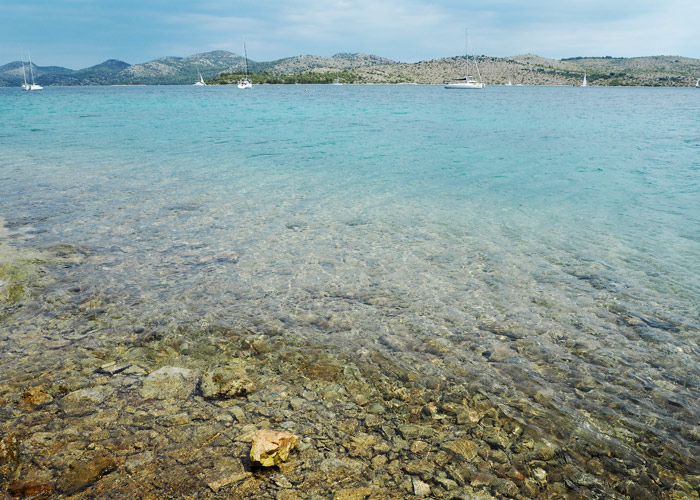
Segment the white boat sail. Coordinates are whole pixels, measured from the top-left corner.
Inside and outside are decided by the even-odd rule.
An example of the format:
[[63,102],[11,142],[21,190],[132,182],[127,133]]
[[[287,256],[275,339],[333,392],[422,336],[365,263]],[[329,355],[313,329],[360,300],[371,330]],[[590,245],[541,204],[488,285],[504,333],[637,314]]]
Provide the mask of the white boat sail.
[[24,82],[21,87],[24,90],[30,91],[33,90],[42,90],[43,87],[35,83],[34,78],[31,57],[29,53],[29,65],[32,83],[30,84],[27,83],[25,67],[23,61],[23,53],[21,57],[22,61],[22,66],[24,78]]
[[248,65],[246,45],[244,40],[244,45],[245,67],[245,78],[240,80],[237,85],[239,89],[248,89],[252,88],[252,83],[248,76]]
[[508,83],[504,85],[508,86],[512,86],[513,85],[510,76],[508,79]]
[[585,73],[584,72],[584,76],[582,84],[579,86],[583,87],[587,87],[588,86],[587,79],[587,74]]
[[21,64],[22,66],[24,83],[20,87],[24,90],[30,90],[30,86],[27,82],[26,76],[26,72],[23,60],[23,54],[22,52],[21,59]]
[[201,74],[202,73],[198,71],[199,79],[198,81],[195,81],[194,86],[206,86],[206,83],[205,83]]
[[468,43],[468,29],[466,32],[466,39],[465,43],[467,47],[465,54],[466,58],[465,71],[465,79],[458,79],[448,83],[445,86],[446,89],[482,89],[486,85],[482,82],[477,62],[475,57],[473,57],[476,73],[478,77],[478,81],[469,76],[469,66]]
[[695,86],[696,88],[700,88],[700,78],[698,78],[698,80],[696,82]]

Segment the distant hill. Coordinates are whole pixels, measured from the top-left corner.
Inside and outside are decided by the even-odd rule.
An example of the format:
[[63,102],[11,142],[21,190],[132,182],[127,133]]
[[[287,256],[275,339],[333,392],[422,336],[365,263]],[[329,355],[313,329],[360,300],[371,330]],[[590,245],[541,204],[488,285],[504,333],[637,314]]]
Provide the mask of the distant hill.
[[[30,78],[30,72],[33,71],[36,83],[52,82],[46,84],[55,84],[55,78],[59,75],[69,73],[73,71],[67,68],[53,66],[39,67],[32,63],[31,70],[29,63],[24,63],[24,68],[28,82]],[[22,65],[21,61],[15,61],[0,67],[0,86],[20,86],[24,80]]]
[[[514,84],[535,85],[578,85],[586,72],[590,85],[691,86],[700,75],[700,59],[671,56],[660,56],[629,58],[597,57],[580,57],[558,60],[545,58],[530,54],[502,58],[483,56],[477,56],[481,76],[487,84],[504,84],[510,79]],[[356,53],[341,53],[330,57],[308,55],[285,58],[267,62],[248,60],[250,73],[259,83],[327,82],[339,77],[344,83],[404,83],[439,84],[464,75],[464,57],[451,57],[413,63],[399,63],[379,56]],[[198,71],[212,83],[231,83],[244,71],[245,60],[242,56],[226,51],[215,51],[183,57],[164,57],[146,63],[131,65],[123,61],[109,60],[95,66],[79,70],[51,66],[47,67],[32,66],[36,81],[42,85],[191,84],[198,78]],[[0,86],[19,86],[23,80],[21,63],[17,61],[0,67]],[[25,69],[29,76],[29,66],[25,62]]]
[[[671,56],[658,56],[631,58],[594,57],[558,60],[545,58],[530,54],[504,58],[477,56],[478,66],[483,80],[488,84],[506,84],[510,78],[513,84],[534,85],[579,85],[585,72],[589,85],[614,86],[692,86],[700,75],[700,59],[695,59]],[[381,65],[370,68],[363,68],[357,72],[357,81],[364,83],[405,83],[440,84],[448,80],[465,76],[465,57],[451,57],[410,64]]]

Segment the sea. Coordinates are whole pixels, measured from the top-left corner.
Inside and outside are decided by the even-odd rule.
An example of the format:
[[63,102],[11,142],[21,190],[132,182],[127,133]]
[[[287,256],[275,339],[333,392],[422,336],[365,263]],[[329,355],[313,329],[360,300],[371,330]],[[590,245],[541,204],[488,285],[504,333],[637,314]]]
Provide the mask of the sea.
[[[385,359],[402,366],[438,393],[463,382],[504,414],[552,443],[585,442],[589,453],[674,472],[677,481],[700,483],[700,91],[690,88],[489,86],[483,90],[447,90],[440,86],[394,85],[259,85],[244,91],[231,86],[46,87],[41,93],[0,88],[0,244],[6,245],[5,259],[42,261],[41,279],[66,296],[85,294],[103,305],[93,311],[111,331],[172,331],[182,325],[219,326],[275,331],[276,338],[316,346],[349,358]],[[34,323],[46,335],[47,308],[36,299],[0,316],[6,361],[0,373],[12,380],[26,347],[16,336],[29,334]],[[55,292],[50,314],[68,334],[74,303]],[[74,342],[89,343],[94,328]]]

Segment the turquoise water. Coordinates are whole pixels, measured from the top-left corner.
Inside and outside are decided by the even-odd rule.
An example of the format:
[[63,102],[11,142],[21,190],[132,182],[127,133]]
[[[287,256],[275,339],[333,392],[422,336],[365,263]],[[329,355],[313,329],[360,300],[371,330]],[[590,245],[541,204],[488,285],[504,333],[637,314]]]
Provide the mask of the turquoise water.
[[0,218],[4,220],[7,241],[24,251],[74,244],[90,255],[81,266],[55,271],[102,295],[134,325],[149,320],[163,328],[185,322],[233,325],[275,324],[290,337],[312,340],[361,357],[381,350],[437,384],[467,379],[512,415],[546,434],[586,435],[588,439],[640,453],[640,441],[669,449],[669,459],[698,474],[700,394],[700,94],[696,89],[489,87],[482,92],[447,91],[437,86],[258,86],[246,93],[230,87],[49,88],[35,94],[0,88]]

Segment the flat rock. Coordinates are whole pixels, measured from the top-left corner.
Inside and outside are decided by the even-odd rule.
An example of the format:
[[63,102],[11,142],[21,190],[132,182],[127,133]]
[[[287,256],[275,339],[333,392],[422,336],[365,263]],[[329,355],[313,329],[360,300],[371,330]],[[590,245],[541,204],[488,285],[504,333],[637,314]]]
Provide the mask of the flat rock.
[[466,439],[459,439],[446,444],[445,448],[455,454],[458,459],[469,462],[475,459],[477,455],[479,446],[476,442]]
[[33,500],[43,499],[52,496],[55,492],[55,487],[53,484],[46,482],[42,482],[27,480],[15,480],[10,483],[8,490],[14,495],[23,498],[29,498]]
[[298,442],[298,436],[287,432],[280,432],[262,429],[257,431],[253,438],[250,454],[251,465],[259,465],[268,467],[276,465],[287,460],[290,452]]
[[354,488],[348,488],[339,490],[334,494],[333,500],[363,500],[368,497],[372,494],[372,489],[368,487],[358,487]]
[[160,368],[147,376],[140,391],[141,396],[145,398],[166,399],[187,399],[194,391],[198,381],[198,376],[196,372],[185,368],[168,366]]
[[412,478],[412,483],[415,496],[424,497],[430,495],[431,490],[428,484],[416,478]]
[[110,375],[114,375],[124,371],[132,365],[129,363],[123,363],[111,362],[102,365],[98,371],[98,372]]
[[114,470],[117,466],[115,459],[110,457],[103,457],[90,461],[81,461],[70,464],[59,479],[59,486],[62,491],[69,494],[77,493],[96,481],[105,474]]
[[99,386],[96,387],[81,389],[67,394],[61,399],[59,405],[63,411],[71,415],[82,415],[94,412],[97,408],[106,398],[111,391],[105,387]]
[[200,385],[202,393],[205,398],[230,398],[247,394],[255,390],[255,383],[247,376],[244,364],[238,364],[236,365],[218,367],[205,373],[202,378]]
[[207,480],[207,484],[216,494],[220,489],[235,483],[237,483],[252,476],[252,473],[245,471],[238,471],[224,476],[216,479]]

